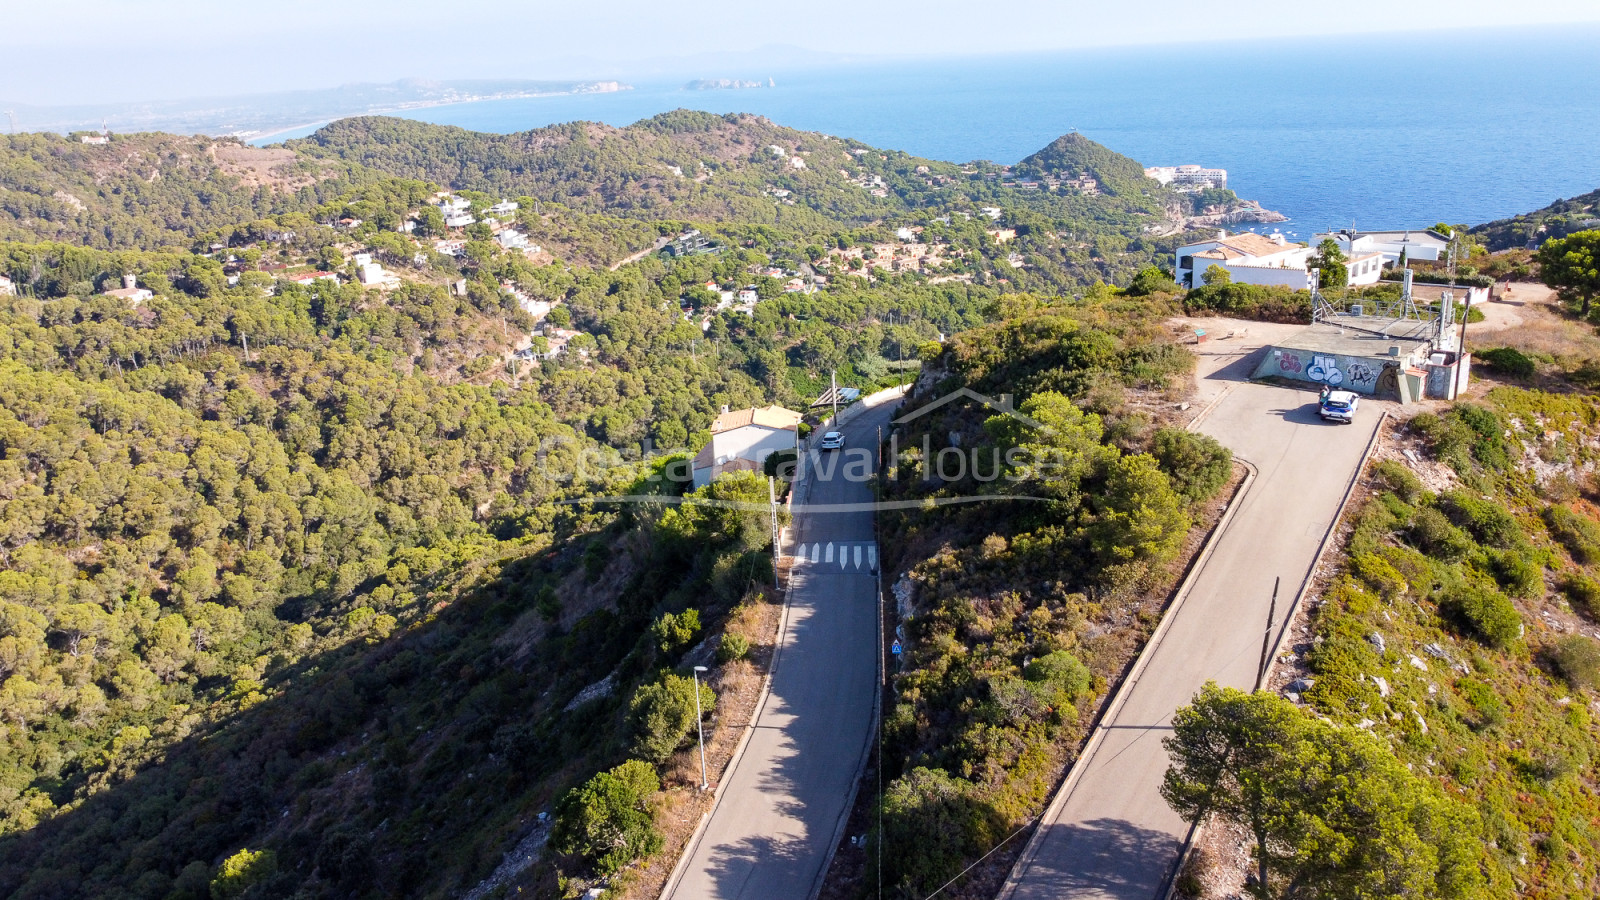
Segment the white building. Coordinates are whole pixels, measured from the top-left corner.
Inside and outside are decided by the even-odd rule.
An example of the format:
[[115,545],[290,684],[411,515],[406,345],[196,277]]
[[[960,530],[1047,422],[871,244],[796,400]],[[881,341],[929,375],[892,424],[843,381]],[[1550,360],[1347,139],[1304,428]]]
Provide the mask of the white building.
[[518,202],[501,199],[501,201],[488,209],[488,212],[495,215],[506,215],[515,212],[520,208]]
[[[1289,242],[1278,232],[1269,237],[1251,233],[1231,235],[1219,230],[1217,238],[1178,248],[1176,255],[1176,277],[1180,284],[1196,288],[1204,283],[1204,274],[1213,264],[1226,271],[1233,283],[1289,287],[1294,290],[1306,290],[1312,287],[1313,276],[1307,268],[1312,249],[1302,244]],[[1382,269],[1382,255],[1373,252],[1355,255],[1348,261],[1349,285],[1373,284],[1377,281]]]
[[391,289],[399,287],[401,279],[394,273],[385,271],[381,265],[370,261],[363,263],[358,261],[357,268],[357,279],[363,286]]
[[1192,164],[1176,166],[1149,167],[1144,170],[1146,177],[1153,179],[1164,185],[1170,185],[1181,191],[1186,190],[1192,191],[1207,188],[1223,189],[1227,187],[1227,170],[1217,168],[1208,168]]
[[0,296],[16,296],[16,292],[14,284],[10,278],[0,274]]
[[122,277],[122,287],[118,289],[106,290],[102,295],[123,300],[129,303],[132,307],[137,307],[144,302],[153,298],[154,294],[150,290],[137,287],[137,276],[125,273]]
[[526,250],[532,247],[526,235],[512,229],[504,229],[495,235],[496,242],[503,248],[509,250]]
[[798,413],[776,405],[730,411],[725,409],[711,424],[712,439],[695,457],[691,466],[694,488],[704,487],[722,473],[744,470],[760,473],[768,456],[775,452],[797,449],[797,426],[803,417]]
[[1412,231],[1374,231],[1368,232],[1345,229],[1332,232],[1314,235],[1314,243],[1319,244],[1324,240],[1331,239],[1338,243],[1342,252],[1352,257],[1359,253],[1380,252],[1386,264],[1395,265],[1403,252],[1408,260],[1436,261],[1446,257],[1450,242],[1448,238],[1428,230]]
[[445,217],[445,223],[448,228],[463,228],[475,223],[476,219],[469,214],[463,213]]

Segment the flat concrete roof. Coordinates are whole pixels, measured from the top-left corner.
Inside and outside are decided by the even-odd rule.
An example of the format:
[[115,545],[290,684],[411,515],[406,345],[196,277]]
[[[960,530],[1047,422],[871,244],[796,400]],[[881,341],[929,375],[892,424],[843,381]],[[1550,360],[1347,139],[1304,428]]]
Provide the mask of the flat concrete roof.
[[[1417,348],[1432,343],[1434,323],[1377,317],[1337,316],[1320,323],[1313,324],[1291,338],[1274,342],[1273,346],[1318,352],[1363,357],[1388,357],[1390,346],[1398,346],[1400,355],[1405,356]],[[1387,326],[1389,330],[1388,338],[1377,334]]]

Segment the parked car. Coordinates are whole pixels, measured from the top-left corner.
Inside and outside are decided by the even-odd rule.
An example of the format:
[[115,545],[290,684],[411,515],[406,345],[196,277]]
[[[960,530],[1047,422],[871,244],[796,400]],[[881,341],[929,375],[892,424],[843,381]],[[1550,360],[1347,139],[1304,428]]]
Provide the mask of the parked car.
[[845,441],[845,437],[843,433],[838,431],[829,431],[823,435],[820,444],[820,449],[825,450],[835,450],[843,448]]
[[1330,390],[1323,393],[1319,405],[1320,416],[1324,420],[1349,424],[1353,422],[1355,413],[1359,406],[1359,396],[1353,392]]

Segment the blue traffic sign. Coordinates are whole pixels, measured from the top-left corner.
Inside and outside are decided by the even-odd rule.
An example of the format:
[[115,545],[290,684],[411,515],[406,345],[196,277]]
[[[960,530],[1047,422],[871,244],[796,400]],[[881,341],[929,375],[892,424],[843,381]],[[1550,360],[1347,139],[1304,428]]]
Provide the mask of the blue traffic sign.
[[897,655],[901,655],[903,651],[901,643],[897,640],[892,643],[891,650],[892,654]]

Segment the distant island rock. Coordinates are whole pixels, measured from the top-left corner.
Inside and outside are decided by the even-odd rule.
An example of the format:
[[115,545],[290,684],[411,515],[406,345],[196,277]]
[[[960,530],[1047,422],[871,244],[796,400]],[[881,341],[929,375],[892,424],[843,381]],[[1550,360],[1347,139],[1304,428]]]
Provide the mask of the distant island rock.
[[688,82],[683,88],[687,90],[753,89],[775,87],[775,81],[770,77],[764,81],[759,80],[719,79],[699,79]]

